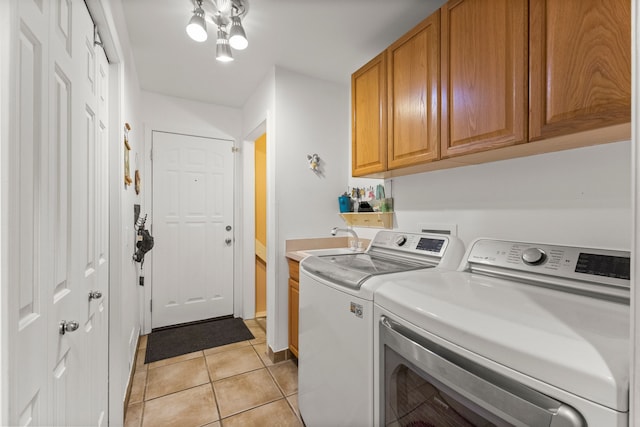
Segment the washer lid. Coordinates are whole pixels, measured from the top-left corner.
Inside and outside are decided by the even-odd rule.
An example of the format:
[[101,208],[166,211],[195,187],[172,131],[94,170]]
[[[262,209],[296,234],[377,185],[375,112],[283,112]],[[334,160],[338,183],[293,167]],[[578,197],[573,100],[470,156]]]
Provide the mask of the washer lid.
[[387,274],[402,271],[429,268],[435,266],[430,264],[416,262],[409,259],[394,259],[386,257],[375,256],[368,253],[360,253],[356,254],[348,254],[317,256],[311,256],[304,259],[301,264],[305,270],[325,279],[341,285],[354,289],[360,289],[365,280],[375,275]]
[[375,280],[388,280],[376,290],[374,300],[378,305],[421,328],[470,351],[541,381],[618,411],[628,412],[629,372],[629,334],[630,310],[628,305],[521,283],[464,272],[443,272],[426,275],[415,272],[393,274],[393,280],[381,276]]

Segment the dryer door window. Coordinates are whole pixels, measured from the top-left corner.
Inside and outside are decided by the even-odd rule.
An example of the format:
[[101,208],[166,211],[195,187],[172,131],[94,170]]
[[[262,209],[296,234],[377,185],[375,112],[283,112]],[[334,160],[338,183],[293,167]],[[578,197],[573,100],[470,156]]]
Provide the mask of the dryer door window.
[[420,427],[513,426],[542,426],[561,425],[569,427],[585,427],[586,423],[583,417],[571,407],[466,358],[408,329],[383,315],[380,322],[380,415],[383,425]]
[[387,347],[385,357],[385,426],[454,426],[459,427],[484,426],[508,426],[512,425],[493,417],[481,408],[462,398],[459,394],[450,391],[426,375],[406,359]]

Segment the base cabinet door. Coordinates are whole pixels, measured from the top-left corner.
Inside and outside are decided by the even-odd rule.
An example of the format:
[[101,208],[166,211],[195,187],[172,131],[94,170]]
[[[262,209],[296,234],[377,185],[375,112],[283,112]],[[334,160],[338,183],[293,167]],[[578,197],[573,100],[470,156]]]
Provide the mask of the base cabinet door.
[[528,95],[527,57],[528,47],[527,20],[528,0],[451,0],[441,8],[442,41],[441,88],[442,112],[441,157],[445,158],[503,147],[525,142],[527,137]]
[[296,280],[289,279],[289,349],[294,356],[298,357],[298,343],[299,327],[298,329],[299,321],[299,284]]
[[530,0],[530,54],[531,110],[529,140],[535,140],[629,122],[631,115],[631,0]]
[[289,274],[288,287],[288,297],[289,301],[288,306],[288,317],[289,325],[288,329],[289,349],[292,354],[296,357],[298,357],[299,328],[299,262],[292,259],[288,259]]

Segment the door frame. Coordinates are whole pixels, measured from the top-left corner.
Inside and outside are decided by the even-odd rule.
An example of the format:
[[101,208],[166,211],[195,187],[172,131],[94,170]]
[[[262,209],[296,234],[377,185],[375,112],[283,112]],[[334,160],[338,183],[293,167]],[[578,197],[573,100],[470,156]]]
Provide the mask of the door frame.
[[8,288],[8,240],[9,230],[8,223],[9,193],[8,178],[9,130],[10,122],[9,117],[11,84],[10,86],[11,49],[14,39],[12,35],[14,21],[12,13],[16,11],[16,0],[0,1],[0,238],[0,390],[0,425],[9,425],[9,386],[8,375],[10,371],[9,362],[9,346],[10,340]]
[[[242,263],[245,267],[242,272],[242,290],[243,294],[241,311],[245,319],[251,319],[255,317],[255,222],[255,140],[267,133],[267,158],[269,157],[269,136],[267,132],[267,124],[266,120],[260,124],[245,137],[242,146],[242,207],[244,214],[242,218]],[[271,251],[269,247],[270,238],[269,233],[269,208],[267,207],[267,271],[269,271],[269,259]],[[269,313],[269,279],[267,275],[267,313]],[[268,176],[269,161],[267,160],[267,174]],[[267,192],[269,192],[268,183],[267,184]],[[268,207],[269,203],[267,198]]]
[[[148,213],[147,227],[153,235],[153,168],[152,164],[153,132],[158,132],[178,134],[228,141],[232,142],[233,148],[237,149],[236,139],[222,132],[209,130],[183,128],[160,123],[144,122],[145,139],[143,161],[142,181],[147,191],[143,191],[143,200],[142,207],[146,209],[141,214]],[[235,155],[234,160],[233,218],[234,224],[234,258],[233,281],[233,313],[235,317],[242,313],[238,306],[242,301],[242,292],[238,292],[238,282],[242,269],[242,263],[237,261],[241,259],[239,231],[238,224],[242,224],[238,206],[238,191],[240,187],[238,183],[239,156]],[[150,334],[152,329],[151,314],[151,306],[153,279],[150,273],[153,268],[154,251],[152,250],[145,257],[145,284],[143,291],[141,312],[142,320],[142,327],[141,334]]]

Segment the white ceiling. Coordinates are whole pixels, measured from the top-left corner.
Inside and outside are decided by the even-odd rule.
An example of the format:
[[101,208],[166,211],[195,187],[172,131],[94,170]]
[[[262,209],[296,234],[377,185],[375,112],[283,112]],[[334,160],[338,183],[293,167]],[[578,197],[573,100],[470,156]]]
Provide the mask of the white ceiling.
[[215,33],[209,24],[209,39],[204,43],[195,43],[187,35],[184,29],[192,14],[193,6],[191,0],[122,0],[140,84],[144,90],[231,107],[242,107],[269,71],[275,65],[317,78],[349,85],[351,74],[439,7],[445,0],[250,0],[249,12],[243,21],[250,47],[243,51],[233,51],[235,61],[226,64],[215,61]]

